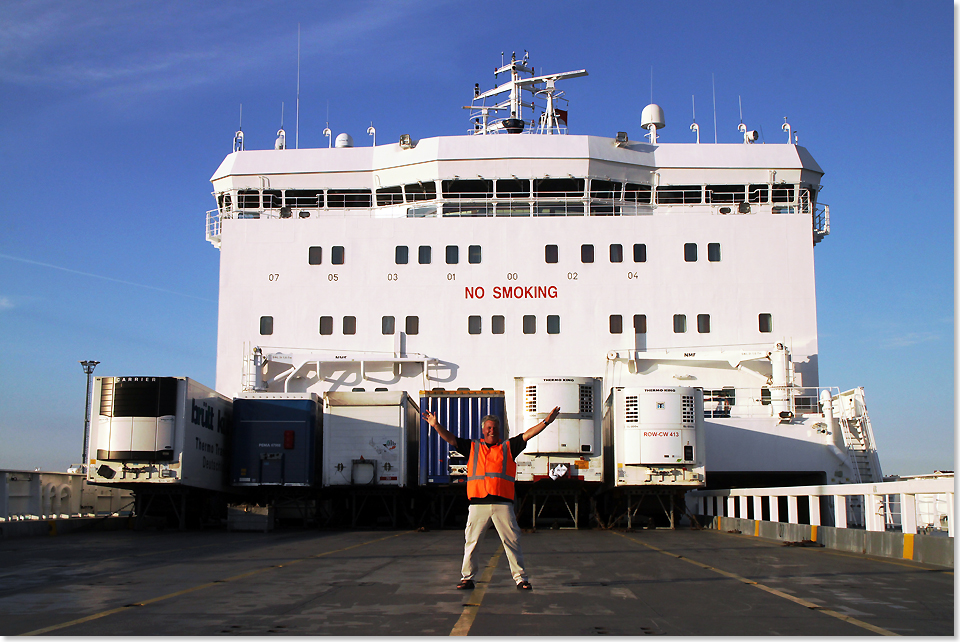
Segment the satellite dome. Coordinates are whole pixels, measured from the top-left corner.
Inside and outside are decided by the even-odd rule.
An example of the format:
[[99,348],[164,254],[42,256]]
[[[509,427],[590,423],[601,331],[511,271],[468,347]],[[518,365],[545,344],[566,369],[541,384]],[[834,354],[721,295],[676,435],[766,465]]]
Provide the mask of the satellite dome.
[[650,129],[653,125],[657,130],[665,128],[665,119],[663,110],[658,104],[648,104],[643,110],[641,116],[641,126],[645,129]]
[[346,133],[341,133],[336,137],[335,142],[335,147],[340,148],[350,148],[354,146],[352,137]]

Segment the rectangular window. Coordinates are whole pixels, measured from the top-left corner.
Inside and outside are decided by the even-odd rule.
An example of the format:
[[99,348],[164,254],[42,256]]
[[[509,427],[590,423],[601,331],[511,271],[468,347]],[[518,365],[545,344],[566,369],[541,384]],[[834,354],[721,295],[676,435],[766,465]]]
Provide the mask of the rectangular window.
[[273,316],[260,316],[260,335],[273,335]]
[[554,264],[558,263],[558,245],[545,245],[545,262],[549,264]]
[[622,315],[610,315],[609,320],[609,332],[612,334],[621,334],[623,329]]
[[624,194],[624,200],[630,202],[642,203],[647,204],[651,202],[652,189],[650,185],[627,183],[626,182]]
[[391,316],[382,316],[382,335],[393,335],[395,332],[395,317]]
[[406,334],[411,335],[417,335],[419,331],[419,320],[418,316],[407,316],[405,323],[405,330]]
[[371,190],[367,189],[332,189],[327,191],[327,208],[367,208],[372,206],[372,197]]
[[697,204],[702,202],[702,188],[698,185],[657,186],[657,202],[660,204]]
[[321,316],[319,323],[319,333],[322,335],[332,335],[333,331],[333,316]]
[[753,203],[765,203],[768,201],[769,189],[767,185],[763,184],[756,185],[749,185],[748,202]]
[[706,188],[710,203],[741,203],[746,201],[746,185],[707,185]]
[[536,315],[523,315],[523,334],[536,334]]
[[322,208],[324,204],[323,194],[323,190],[286,190],[285,195],[285,205],[294,208]]
[[699,333],[710,333],[710,314],[698,314],[697,319],[697,327]]
[[442,181],[442,189],[444,197],[451,198],[471,198],[488,199],[492,197],[493,191],[493,181],[486,179],[456,179]]
[[760,313],[759,316],[759,331],[762,333],[768,333],[772,332],[772,314],[768,313]]
[[496,194],[498,198],[522,198],[529,197],[530,193],[530,183],[529,179],[498,179],[496,183]]
[[634,262],[646,262],[647,258],[646,245],[644,244],[634,244],[633,248]]
[[396,246],[395,255],[395,264],[407,264],[409,257],[408,246]]
[[345,316],[343,319],[343,335],[351,335],[356,334],[356,316]]
[[459,260],[459,250],[458,246],[452,245],[446,246],[445,257],[447,264],[457,264]]
[[590,197],[594,199],[620,199],[621,195],[622,183],[618,182],[595,179],[590,180]]
[[560,315],[547,315],[547,334],[560,334]]
[[732,387],[725,387],[718,390],[703,390],[704,414],[705,418],[729,418],[731,413],[731,407],[736,404],[736,390]]
[[263,190],[262,194],[263,196],[263,208],[277,209],[282,206],[282,194],[280,190]]
[[340,265],[344,264],[344,246],[333,246],[331,253],[331,260],[332,264],[336,265]]
[[318,265],[322,264],[322,247],[316,246],[310,246],[308,252],[308,265]]
[[481,263],[481,246],[477,245],[470,245],[468,248],[468,262],[471,264],[477,264]]
[[420,246],[418,255],[419,263],[422,264],[431,264],[431,246]]
[[494,334],[504,334],[505,326],[505,321],[504,316],[500,315],[492,315],[491,332]]
[[682,314],[676,314],[673,318],[674,333],[684,333],[687,331],[686,322],[686,316]]
[[794,197],[795,185],[782,184],[778,184],[773,186],[771,199],[773,203],[794,202]]
[[468,333],[473,335],[481,333],[481,317],[477,315],[475,316],[468,316]]
[[594,246],[591,244],[585,244],[581,246],[581,259],[582,263],[594,263]]
[[615,263],[619,263],[623,262],[623,249],[622,244],[610,244],[610,262]]
[[241,209],[259,209],[260,205],[260,196],[258,190],[238,190],[238,207]]
[[708,243],[708,261],[713,262],[719,262],[721,259],[721,248],[719,243]]
[[541,198],[547,197],[552,198],[583,198],[585,190],[585,179],[579,178],[544,178],[544,179],[534,179],[534,186],[535,194]]
[[436,199],[436,184],[432,181],[408,184],[404,186],[405,198],[407,202],[415,202],[419,201],[432,200]]
[[684,243],[684,260],[687,262],[697,262],[697,243]]
[[402,186],[393,186],[389,187],[376,189],[377,205],[382,206],[395,204],[399,204],[403,202]]
[[634,332],[638,334],[645,334],[647,331],[647,322],[645,314],[634,314]]

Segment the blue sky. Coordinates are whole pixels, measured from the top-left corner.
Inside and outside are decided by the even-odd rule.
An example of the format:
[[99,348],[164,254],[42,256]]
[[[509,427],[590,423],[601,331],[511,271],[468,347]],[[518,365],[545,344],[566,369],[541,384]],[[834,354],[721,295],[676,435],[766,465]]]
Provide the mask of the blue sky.
[[204,240],[204,212],[214,206],[209,178],[230,149],[242,102],[247,149],[271,148],[282,116],[291,147],[295,136],[297,25],[301,25],[300,147],[326,146],[325,124],[365,145],[371,121],[382,144],[409,132],[414,138],[467,133],[465,110],[475,82],[489,89],[502,52],[529,50],[533,64],[545,72],[587,68],[590,76],[567,82],[570,133],[640,138],[639,113],[652,97],[667,113],[661,142],[691,142],[691,95],[704,142],[714,138],[711,82],[715,79],[718,142],[739,142],[739,97],[745,123],[769,142],[783,142],[784,115],[826,173],[821,200],[831,205],[832,234],[816,247],[821,386],[864,387],[885,473],[914,474],[954,468],[954,5],[944,2],[461,2],[73,2],[7,0],[0,5],[0,172],[7,186],[0,210],[0,468],[63,469],[81,458],[85,381],[78,360],[96,358],[100,375],[182,375],[215,384],[218,252]]

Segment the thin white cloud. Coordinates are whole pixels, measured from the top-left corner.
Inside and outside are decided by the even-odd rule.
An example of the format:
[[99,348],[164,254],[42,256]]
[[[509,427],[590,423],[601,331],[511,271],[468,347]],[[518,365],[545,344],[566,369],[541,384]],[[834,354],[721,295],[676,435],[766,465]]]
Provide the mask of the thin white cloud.
[[941,340],[940,334],[929,332],[909,332],[890,337],[881,338],[879,344],[882,349],[894,349],[908,347],[923,343]]
[[0,311],[12,309],[16,307],[12,300],[8,297],[4,296],[0,296]]

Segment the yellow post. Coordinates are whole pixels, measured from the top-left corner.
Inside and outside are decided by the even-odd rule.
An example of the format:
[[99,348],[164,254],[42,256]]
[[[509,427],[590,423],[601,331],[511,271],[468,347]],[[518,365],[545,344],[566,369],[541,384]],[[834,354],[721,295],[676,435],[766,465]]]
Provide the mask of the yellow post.
[[913,560],[914,546],[914,534],[908,533],[903,535],[903,559],[909,560]]

